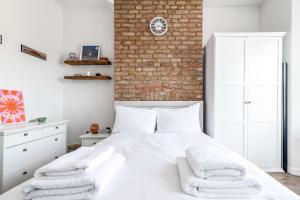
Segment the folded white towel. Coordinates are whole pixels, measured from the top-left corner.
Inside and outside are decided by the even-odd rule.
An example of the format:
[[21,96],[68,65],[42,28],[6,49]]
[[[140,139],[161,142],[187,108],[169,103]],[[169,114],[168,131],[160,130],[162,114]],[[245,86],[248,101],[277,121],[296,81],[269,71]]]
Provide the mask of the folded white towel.
[[34,198],[31,200],[89,200],[93,198],[94,192],[93,190],[89,191],[83,192],[76,194],[63,195],[57,196],[46,196]]
[[191,147],[186,150],[186,157],[192,169],[196,175],[200,178],[215,180],[241,180],[246,174],[246,169],[241,165],[231,160],[231,159],[218,149],[212,146],[210,146],[207,148],[200,147]]
[[262,189],[261,185],[253,179],[245,177],[245,179],[237,181],[213,181],[197,177],[193,172],[186,158],[184,157],[180,157],[176,159],[176,161],[178,170],[180,177],[181,184],[182,190],[186,193],[197,197],[213,199],[244,198],[249,198],[259,194]]
[[[68,198],[65,194],[70,195],[74,192],[74,188],[79,187],[82,189],[85,187],[92,187],[98,190],[98,191],[102,191],[107,185],[116,173],[120,170],[123,165],[125,161],[125,157],[118,153],[114,153],[111,158],[101,165],[96,169],[88,174],[68,177],[67,176],[59,177],[53,177],[37,176],[30,180],[29,183],[22,188],[22,193],[24,197],[29,196],[36,193],[40,193],[44,194],[43,198],[47,196],[48,193],[51,193],[51,196],[55,196],[57,197],[62,196]],[[89,193],[94,190],[89,190],[88,194]],[[86,191],[80,193],[87,193]]]
[[35,172],[35,176],[69,176],[82,175],[88,173],[92,171],[109,159],[112,155],[114,151],[114,147],[110,146],[104,147],[83,147],[73,152],[67,154],[42,167]]
[[52,196],[71,195],[76,194],[80,195],[80,193],[91,192],[95,189],[93,185],[87,185],[85,186],[68,188],[56,189],[42,189],[34,190],[26,194],[22,193],[22,198],[25,200],[29,200],[44,197]]
[[31,180],[22,188],[22,192],[23,194],[27,194],[33,191],[38,190],[58,189],[66,189],[76,187],[81,187],[90,185],[93,186],[94,182],[93,176],[83,175],[84,176],[80,176],[65,178],[66,177],[60,178],[57,177],[55,178],[35,177]]
[[116,153],[109,159],[109,160],[102,165],[100,167],[94,175],[95,184],[96,188],[98,191],[102,191],[103,190],[122,167],[123,166],[125,162],[125,158],[122,154]]

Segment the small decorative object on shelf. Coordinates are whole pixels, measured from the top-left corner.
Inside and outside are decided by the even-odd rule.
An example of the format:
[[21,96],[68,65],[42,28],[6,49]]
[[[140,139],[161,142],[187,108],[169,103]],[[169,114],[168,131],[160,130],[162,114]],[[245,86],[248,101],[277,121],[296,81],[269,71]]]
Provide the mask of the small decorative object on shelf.
[[78,58],[76,53],[72,52],[71,53],[70,51],[68,60],[72,61],[76,61],[80,59]]
[[34,119],[28,121],[28,122],[33,123],[35,122],[42,123],[46,122],[47,118],[48,117],[42,117]]
[[91,124],[90,128],[90,132],[93,134],[98,134],[99,132],[100,127],[99,124],[95,123]]
[[109,59],[106,57],[101,57],[99,60],[100,63],[104,64],[108,64],[109,63]]
[[100,73],[96,73],[96,76],[101,76],[101,74]]
[[106,132],[110,134],[111,134],[111,128],[110,127],[106,127]]
[[39,123],[44,123],[47,119],[47,117],[39,117],[41,118],[36,118],[36,121]]
[[99,60],[100,56],[100,45],[83,45],[81,51],[81,60],[86,61],[92,61]]

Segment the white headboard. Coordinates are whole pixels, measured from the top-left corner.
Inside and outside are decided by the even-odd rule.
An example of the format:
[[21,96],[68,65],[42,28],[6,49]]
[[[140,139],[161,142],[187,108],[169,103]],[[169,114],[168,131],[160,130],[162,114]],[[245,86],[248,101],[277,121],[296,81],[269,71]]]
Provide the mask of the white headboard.
[[199,114],[200,118],[200,123],[203,130],[203,101],[115,101],[115,105],[120,105],[125,106],[136,107],[149,108],[160,107],[171,108],[184,107],[189,106],[196,103],[200,103],[200,110]]

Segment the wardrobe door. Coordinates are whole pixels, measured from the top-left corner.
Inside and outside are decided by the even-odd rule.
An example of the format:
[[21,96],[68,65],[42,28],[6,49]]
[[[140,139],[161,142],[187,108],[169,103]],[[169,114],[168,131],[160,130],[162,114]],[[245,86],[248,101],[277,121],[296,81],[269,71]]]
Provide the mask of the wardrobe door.
[[281,74],[280,70],[281,62],[281,41],[277,38],[250,38],[246,40],[246,56],[245,65],[246,91],[245,95],[246,111],[246,127],[245,136],[247,139],[247,143],[245,151],[247,158],[265,170],[276,171],[281,168],[281,87]]
[[216,140],[243,156],[244,154],[244,134],[243,136],[244,128],[244,88],[244,38],[233,38],[225,37],[216,39],[216,52],[215,87],[215,131],[214,136]]

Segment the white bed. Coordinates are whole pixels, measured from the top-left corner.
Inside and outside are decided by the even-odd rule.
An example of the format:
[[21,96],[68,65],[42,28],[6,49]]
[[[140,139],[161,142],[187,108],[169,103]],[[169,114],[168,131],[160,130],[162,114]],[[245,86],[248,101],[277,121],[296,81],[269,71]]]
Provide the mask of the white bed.
[[[109,144],[115,146],[118,152],[122,153],[126,156],[127,160],[121,171],[117,174],[103,193],[96,194],[94,200],[98,199],[105,200],[188,200],[197,199],[182,192],[180,186],[180,182],[175,162],[176,156],[183,156],[186,148],[197,145],[204,146],[203,144],[215,145],[236,160],[245,166],[249,174],[257,178],[263,186],[263,199],[286,200],[300,200],[298,196],[279,183],[271,177],[251,163],[242,158],[230,150],[216,143],[214,140],[202,133],[191,133],[183,132],[181,133],[159,133],[151,134],[123,133],[115,134],[103,141],[97,144],[97,146],[105,145]],[[6,193],[2,195],[0,199],[11,200],[20,200],[19,190],[23,185],[19,185]]]

